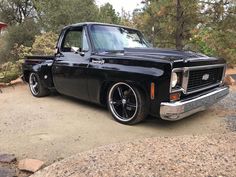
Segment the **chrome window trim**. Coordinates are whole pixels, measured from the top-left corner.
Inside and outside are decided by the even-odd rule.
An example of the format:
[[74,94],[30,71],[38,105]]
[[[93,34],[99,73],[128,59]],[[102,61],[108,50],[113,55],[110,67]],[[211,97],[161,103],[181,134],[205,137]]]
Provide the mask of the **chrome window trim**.
[[[170,80],[170,93],[180,92],[180,91],[187,95],[190,94],[205,90],[222,84],[225,76],[226,66],[226,64],[218,64],[214,65],[198,66],[191,67],[175,68],[171,71],[174,72],[181,72],[183,73],[182,84],[180,89],[174,89],[171,87],[172,77]],[[188,87],[189,75],[189,71],[205,69],[219,68],[217,67],[221,67],[225,68],[223,70],[222,77],[221,81],[215,84],[205,87],[192,91],[189,92],[187,91]]]

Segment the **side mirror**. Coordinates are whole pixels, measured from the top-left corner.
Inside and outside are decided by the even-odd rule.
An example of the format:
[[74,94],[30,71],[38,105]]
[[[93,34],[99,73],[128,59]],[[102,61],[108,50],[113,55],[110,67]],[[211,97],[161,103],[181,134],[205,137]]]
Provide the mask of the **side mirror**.
[[71,47],[71,51],[77,54],[81,51],[81,49],[77,47]]
[[82,50],[82,48],[75,47],[71,47],[71,51],[75,53],[76,54],[81,54],[79,55],[84,56],[85,55],[85,51]]

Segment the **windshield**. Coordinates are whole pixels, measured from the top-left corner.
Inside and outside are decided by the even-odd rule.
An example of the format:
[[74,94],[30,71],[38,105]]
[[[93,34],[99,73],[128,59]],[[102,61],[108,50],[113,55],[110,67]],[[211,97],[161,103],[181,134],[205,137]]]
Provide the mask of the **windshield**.
[[91,28],[91,33],[94,46],[97,51],[123,51],[125,47],[126,48],[144,48],[149,47],[147,43],[139,32],[135,30],[119,27],[111,26],[97,25],[93,25]]

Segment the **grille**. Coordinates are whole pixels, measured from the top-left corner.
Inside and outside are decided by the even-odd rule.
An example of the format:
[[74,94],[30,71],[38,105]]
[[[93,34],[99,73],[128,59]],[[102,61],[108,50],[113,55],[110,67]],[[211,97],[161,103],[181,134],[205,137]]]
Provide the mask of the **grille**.
[[219,83],[222,79],[222,76],[224,68],[222,67],[218,67],[220,68],[215,68],[205,69],[195,70],[189,71],[189,79],[187,92],[191,92],[206,87]]

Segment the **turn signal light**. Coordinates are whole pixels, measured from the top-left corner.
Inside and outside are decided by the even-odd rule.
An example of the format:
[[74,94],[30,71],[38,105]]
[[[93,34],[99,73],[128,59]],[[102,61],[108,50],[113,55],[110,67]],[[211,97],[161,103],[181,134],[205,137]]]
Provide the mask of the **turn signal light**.
[[170,100],[172,101],[176,101],[180,100],[180,95],[182,95],[178,92],[174,93],[171,93],[170,96]]
[[155,96],[155,83],[152,82],[151,84],[151,88],[150,93],[151,100],[154,100]]

